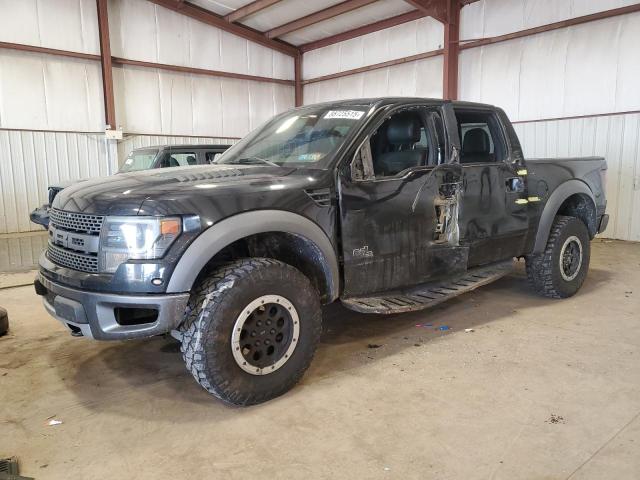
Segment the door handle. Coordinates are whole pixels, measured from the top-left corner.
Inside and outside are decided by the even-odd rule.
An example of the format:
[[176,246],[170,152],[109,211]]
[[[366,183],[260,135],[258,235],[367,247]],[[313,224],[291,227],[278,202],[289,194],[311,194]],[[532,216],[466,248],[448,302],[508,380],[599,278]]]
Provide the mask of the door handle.
[[524,180],[520,177],[513,177],[507,179],[505,183],[506,183],[506,188],[508,192],[517,193],[523,193],[525,190],[525,185]]

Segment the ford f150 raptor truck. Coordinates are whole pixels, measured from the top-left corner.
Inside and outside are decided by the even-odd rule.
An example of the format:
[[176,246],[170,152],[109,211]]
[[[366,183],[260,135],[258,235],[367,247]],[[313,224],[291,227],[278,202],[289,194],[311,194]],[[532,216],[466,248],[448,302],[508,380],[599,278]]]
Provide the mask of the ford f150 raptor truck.
[[605,190],[606,162],[601,158],[525,160],[516,134],[503,110],[490,105],[417,98],[384,98],[343,101],[300,107],[277,116],[230,148],[212,165],[128,173],[80,183],[59,193],[52,204],[48,249],[40,258],[40,269],[35,286],[47,310],[75,335],[102,340],[132,339],[170,333],[179,340],[187,368],[203,388],[228,403],[243,405],[260,403],[286,392],[300,379],[310,363],[321,334],[321,305],[340,300],[347,308],[383,315],[426,308],[499,278],[511,270],[515,258],[525,257],[528,277],[535,292],[557,299],[574,295],[587,277],[591,239],[607,225]]

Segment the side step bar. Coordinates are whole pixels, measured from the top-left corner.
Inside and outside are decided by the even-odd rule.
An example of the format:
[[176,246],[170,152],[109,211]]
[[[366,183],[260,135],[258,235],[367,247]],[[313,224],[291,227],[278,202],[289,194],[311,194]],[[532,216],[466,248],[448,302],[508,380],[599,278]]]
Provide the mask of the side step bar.
[[395,291],[381,293],[377,296],[357,297],[346,298],[341,300],[345,307],[358,312],[365,313],[391,314],[422,310],[438,304],[492,282],[510,273],[513,269],[514,261],[510,260],[468,270],[460,276],[445,280],[422,284],[414,287]]

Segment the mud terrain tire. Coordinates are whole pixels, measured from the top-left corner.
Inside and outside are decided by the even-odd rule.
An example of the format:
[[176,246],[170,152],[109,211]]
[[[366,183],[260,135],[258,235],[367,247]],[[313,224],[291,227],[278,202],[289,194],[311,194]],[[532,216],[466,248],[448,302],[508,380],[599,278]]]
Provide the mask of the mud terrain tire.
[[558,215],[554,220],[544,253],[526,256],[526,270],[529,283],[537,293],[550,298],[566,298],[575,294],[581,287],[586,277],[588,271],[590,258],[590,239],[588,231],[584,223],[578,218]]
[[200,281],[192,292],[182,329],[182,354],[187,367],[198,383],[210,393],[229,404],[246,406],[261,403],[283,394],[293,387],[301,378],[311,362],[321,335],[322,321],[319,294],[308,278],[292,266],[276,260],[264,258],[250,258],[233,261],[217,269]]

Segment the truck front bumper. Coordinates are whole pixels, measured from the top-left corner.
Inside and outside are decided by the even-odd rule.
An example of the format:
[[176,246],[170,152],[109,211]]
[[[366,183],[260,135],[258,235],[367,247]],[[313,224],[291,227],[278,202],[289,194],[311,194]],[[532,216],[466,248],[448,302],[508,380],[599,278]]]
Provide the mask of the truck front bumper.
[[50,314],[68,328],[72,334],[102,340],[117,340],[149,337],[166,333],[177,327],[183,318],[189,297],[189,293],[175,294],[165,294],[131,295],[90,292],[73,289],[51,281],[39,273],[35,282],[36,293],[42,296],[45,308]]

